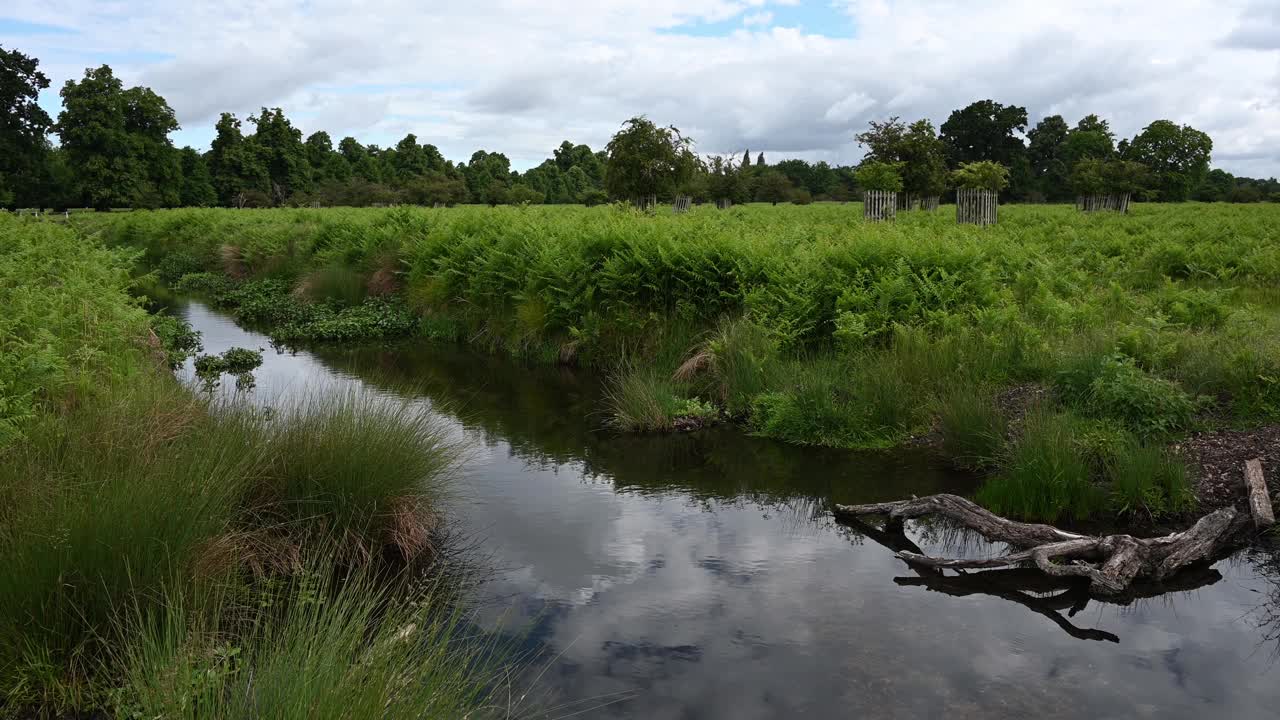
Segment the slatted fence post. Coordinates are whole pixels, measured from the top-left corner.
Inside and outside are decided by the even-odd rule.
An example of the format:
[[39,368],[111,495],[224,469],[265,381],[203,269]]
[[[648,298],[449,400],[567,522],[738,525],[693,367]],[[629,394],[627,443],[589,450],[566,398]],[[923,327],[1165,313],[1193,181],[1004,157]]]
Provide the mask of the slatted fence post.
[[895,220],[898,207],[897,193],[893,191],[869,190],[864,192],[864,219],[874,222]]
[[970,224],[985,226],[996,224],[998,215],[998,194],[994,191],[972,188],[959,188],[957,192],[957,222],[961,224]]

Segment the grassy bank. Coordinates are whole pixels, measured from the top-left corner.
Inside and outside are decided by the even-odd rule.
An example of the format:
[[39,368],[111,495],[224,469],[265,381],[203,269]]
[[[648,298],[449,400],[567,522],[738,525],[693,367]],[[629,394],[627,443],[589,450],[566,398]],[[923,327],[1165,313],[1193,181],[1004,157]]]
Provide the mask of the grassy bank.
[[391,708],[412,708],[415,716],[453,718],[478,710],[499,669],[493,647],[458,638],[461,619],[440,573],[438,500],[456,456],[428,414],[361,396],[307,398],[271,416],[245,406],[212,404],[176,383],[167,368],[193,348],[177,327],[150,318],[129,294],[133,255],[106,250],[62,226],[0,216],[0,397],[0,689],[0,716],[62,717],[97,712],[130,717],[385,717]]
[[[1107,482],[1117,467],[1199,425],[1271,423],[1280,412],[1280,296],[1273,289],[1280,278],[1280,206],[1137,205],[1129,216],[1078,213],[1069,207],[1008,206],[992,229],[957,226],[949,213],[904,213],[895,224],[864,224],[857,205],[759,206],[648,216],[612,208],[499,208],[257,211],[189,210],[81,218],[80,228],[101,234],[111,246],[137,248],[166,284],[210,295],[248,322],[264,324],[283,340],[354,340],[413,334],[467,343],[541,362],[573,362],[604,367],[616,377],[610,412],[617,428],[667,430],[689,417],[734,419],[762,434],[797,443],[883,448],[940,428],[958,462],[997,469],[987,500],[1015,514],[1043,517],[1140,506],[1146,511],[1183,507],[1182,489],[1162,490],[1164,480],[1126,491]],[[1089,493],[1059,488],[1046,497],[1020,490],[1018,478],[1041,474],[1047,468],[1057,477],[1085,477]],[[1001,393],[1023,385],[1042,388],[1032,422],[1022,422],[1029,408],[999,408]],[[987,404],[996,406],[977,433],[959,419]],[[957,398],[961,388],[983,397]]]

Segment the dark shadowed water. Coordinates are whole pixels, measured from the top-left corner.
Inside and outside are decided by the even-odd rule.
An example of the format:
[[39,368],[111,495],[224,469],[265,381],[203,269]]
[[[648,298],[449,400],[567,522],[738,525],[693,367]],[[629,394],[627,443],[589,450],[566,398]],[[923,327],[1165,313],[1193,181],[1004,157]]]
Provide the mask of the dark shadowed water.
[[1263,718],[1279,716],[1280,556],[1261,550],[1243,553],[1181,583],[1188,589],[1120,605],[1096,603],[1072,588],[1048,587],[1032,572],[940,577],[917,575],[894,557],[890,548],[913,542],[934,552],[977,553],[992,551],[982,543],[913,523],[902,537],[838,526],[826,510],[832,502],[868,502],[942,491],[969,492],[973,484],[920,454],[865,454],[795,447],[727,431],[656,437],[621,437],[600,430],[598,379],[583,373],[533,367],[436,345],[275,353],[266,340],[195,302],[177,308],[202,334],[207,353],[237,345],[267,349],[253,398],[271,404],[287,395],[355,385],[412,394],[430,405],[471,449],[455,515],[468,532],[480,537],[500,572],[485,588],[485,622],[527,635],[526,645],[540,653],[532,697],[515,706],[552,708],[555,717],[710,718],[908,718],[942,716],[985,718]]

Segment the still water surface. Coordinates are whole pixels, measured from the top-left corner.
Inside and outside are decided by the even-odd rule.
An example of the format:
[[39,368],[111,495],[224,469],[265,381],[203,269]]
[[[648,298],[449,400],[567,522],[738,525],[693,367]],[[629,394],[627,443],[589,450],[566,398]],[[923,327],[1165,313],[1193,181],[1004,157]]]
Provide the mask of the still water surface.
[[[1075,602],[1075,596],[1044,592],[1033,573],[942,581],[913,574],[876,536],[835,524],[825,509],[833,502],[871,502],[942,491],[969,492],[973,483],[920,454],[872,454],[794,447],[726,430],[658,437],[617,436],[601,430],[598,377],[560,369],[527,368],[503,359],[427,344],[276,353],[264,336],[238,327],[228,318],[194,301],[175,308],[202,333],[206,353],[238,346],[266,349],[253,398],[271,405],[292,394],[355,387],[412,395],[433,408],[470,450],[453,516],[469,535],[480,538],[499,572],[485,587],[485,624],[511,629],[540,654],[534,702],[552,716],[729,719],[810,717],[909,718],[947,715],[968,718],[1264,718],[1280,716],[1280,552],[1256,549],[1220,563],[1192,589],[1120,605]],[[926,551],[979,554],[997,549],[910,523],[905,534]]]

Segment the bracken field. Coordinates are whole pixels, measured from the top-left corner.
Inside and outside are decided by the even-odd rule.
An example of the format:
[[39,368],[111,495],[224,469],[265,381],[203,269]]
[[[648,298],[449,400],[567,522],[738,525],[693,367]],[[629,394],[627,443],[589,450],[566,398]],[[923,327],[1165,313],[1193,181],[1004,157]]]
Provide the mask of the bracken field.
[[733,420],[755,433],[797,443],[870,448],[912,443],[936,444],[960,465],[991,474],[979,497],[996,510],[1028,517],[1088,516],[1103,509],[1183,512],[1192,504],[1184,464],[1164,448],[1191,430],[1266,424],[1280,415],[1280,291],[1280,206],[1137,204],[1129,214],[1081,213],[1068,206],[1001,207],[999,225],[986,228],[956,225],[952,210],[901,213],[896,223],[864,223],[858,203],[806,206],[757,205],[648,214],[620,207],[550,208],[187,210],[81,216],[76,226],[113,246],[138,247],[161,281],[183,291],[202,293],[285,342],[344,341],[414,335],[463,342],[537,362],[594,365],[612,376],[607,423],[620,431],[659,431]]

